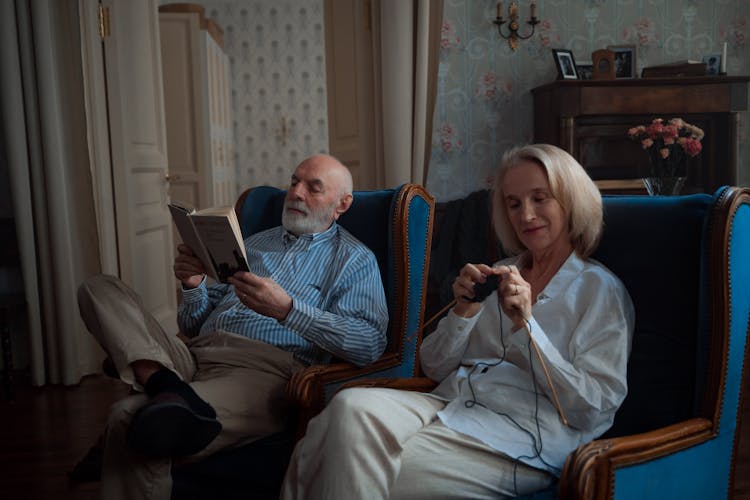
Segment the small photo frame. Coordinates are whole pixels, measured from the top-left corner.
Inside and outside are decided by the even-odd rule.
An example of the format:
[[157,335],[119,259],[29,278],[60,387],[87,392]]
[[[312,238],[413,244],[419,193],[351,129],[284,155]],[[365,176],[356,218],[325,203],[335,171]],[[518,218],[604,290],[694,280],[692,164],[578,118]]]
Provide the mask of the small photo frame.
[[580,80],[589,80],[593,79],[593,64],[590,60],[585,62],[579,63],[575,66]]
[[615,79],[614,52],[606,49],[599,49],[592,52],[593,80],[611,80]]
[[606,48],[614,53],[615,74],[615,78],[635,78],[637,73],[636,66],[636,49],[635,45],[618,45],[614,46],[609,46]]
[[717,75],[721,74],[722,62],[722,53],[716,53],[714,54],[708,54],[704,56],[702,60],[706,65],[706,75]]
[[553,54],[558,71],[558,79],[571,79],[575,80],[579,79],[578,73],[572,51],[564,49],[552,49]]

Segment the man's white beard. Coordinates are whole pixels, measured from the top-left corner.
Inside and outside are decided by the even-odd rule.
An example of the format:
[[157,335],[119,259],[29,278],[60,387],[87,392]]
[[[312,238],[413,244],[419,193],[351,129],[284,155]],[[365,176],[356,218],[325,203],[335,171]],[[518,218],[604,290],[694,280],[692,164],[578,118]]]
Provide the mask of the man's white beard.
[[[315,209],[309,209],[302,201],[291,201],[285,200],[282,216],[282,224],[285,229],[297,235],[317,233],[322,232],[329,228],[333,220],[333,212],[337,202],[332,203],[330,206],[326,206]],[[291,208],[302,211],[305,215],[292,211],[286,209]]]

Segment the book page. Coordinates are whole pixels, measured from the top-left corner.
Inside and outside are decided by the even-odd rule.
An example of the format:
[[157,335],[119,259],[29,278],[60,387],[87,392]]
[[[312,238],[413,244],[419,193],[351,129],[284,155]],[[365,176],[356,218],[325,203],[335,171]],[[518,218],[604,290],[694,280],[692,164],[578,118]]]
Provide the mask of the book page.
[[168,206],[177,229],[184,244],[190,247],[195,255],[201,260],[208,275],[218,281],[218,275],[216,271],[212,266],[212,263],[209,255],[194,227],[191,214],[192,210],[186,208],[176,203],[170,203]]
[[220,210],[218,215],[211,214],[211,212],[217,213],[215,208],[195,213],[190,216],[196,231],[204,245],[211,263],[216,270],[218,281],[224,282],[237,271],[249,271],[244,245],[235,213],[233,209]]
[[241,229],[234,207],[224,206],[222,207],[214,207],[203,209],[198,211],[193,215],[213,215],[227,217],[229,224],[233,231],[235,237],[241,249],[243,257],[247,259],[243,242],[244,240]]

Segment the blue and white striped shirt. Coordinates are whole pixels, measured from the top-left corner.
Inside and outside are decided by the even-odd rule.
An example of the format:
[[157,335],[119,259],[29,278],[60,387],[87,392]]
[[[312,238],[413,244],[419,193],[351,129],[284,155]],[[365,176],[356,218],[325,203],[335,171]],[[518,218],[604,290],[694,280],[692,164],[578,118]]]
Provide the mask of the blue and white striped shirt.
[[279,226],[250,236],[245,242],[250,271],[262,277],[270,277],[292,297],[292,309],[283,323],[255,312],[240,302],[231,285],[218,283],[207,286],[205,280],[195,289],[183,290],[183,298],[178,311],[178,322],[183,333],[190,337],[220,330],[234,333],[271,344],[295,354],[296,359],[309,364],[328,363],[332,354],[362,367],[378,359],[385,349],[388,312],[380,274],[374,253],[342,227],[335,223],[323,233],[295,236]]

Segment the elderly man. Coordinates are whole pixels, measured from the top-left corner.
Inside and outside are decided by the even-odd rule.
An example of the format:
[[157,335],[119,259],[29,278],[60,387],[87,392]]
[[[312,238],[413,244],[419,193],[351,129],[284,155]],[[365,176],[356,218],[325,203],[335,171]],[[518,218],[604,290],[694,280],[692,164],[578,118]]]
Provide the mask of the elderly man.
[[182,456],[200,457],[277,432],[285,426],[287,407],[283,390],[292,374],[310,364],[329,362],[332,355],[363,366],[377,359],[386,347],[387,308],[376,259],[370,250],[335,222],[352,204],[352,178],[347,168],[331,156],[317,155],[303,161],[295,170],[284,203],[282,225],[256,234],[245,240],[250,272],[238,272],[225,284],[207,284],[204,267],[185,244],[179,247],[173,270],[182,285],[182,300],[177,314],[181,330],[188,338],[185,342],[163,331],[141,305],[138,297],[115,277],[94,276],[79,287],[79,310],[88,328],[112,359],[121,379],[143,393],[131,396],[115,404],[107,425],[102,476],[102,498],[169,498],[171,489],[170,460]]

